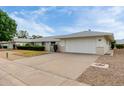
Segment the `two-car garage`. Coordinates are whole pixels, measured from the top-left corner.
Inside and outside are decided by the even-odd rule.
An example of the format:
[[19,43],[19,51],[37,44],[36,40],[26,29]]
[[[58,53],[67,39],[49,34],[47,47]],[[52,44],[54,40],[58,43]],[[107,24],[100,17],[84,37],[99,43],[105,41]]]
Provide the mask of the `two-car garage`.
[[80,38],[76,38],[72,39],[66,39],[65,42],[65,50],[66,52],[77,53],[90,53],[95,54],[96,52],[96,40],[91,38],[87,39],[89,38],[82,38],[84,39]]

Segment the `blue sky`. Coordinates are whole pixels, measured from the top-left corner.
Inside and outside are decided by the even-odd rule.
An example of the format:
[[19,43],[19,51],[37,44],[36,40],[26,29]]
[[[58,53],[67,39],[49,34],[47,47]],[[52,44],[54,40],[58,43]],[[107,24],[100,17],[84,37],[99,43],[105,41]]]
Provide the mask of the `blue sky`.
[[85,31],[89,29],[93,30],[93,31],[113,32],[116,39],[124,39],[124,7],[105,7],[95,6],[97,7],[86,6],[78,7],[80,6],[70,7],[60,6],[58,7],[52,6],[46,7],[48,6],[43,7],[39,6],[30,6],[24,7],[20,6],[11,6],[9,7],[5,6],[1,6],[0,9],[1,9],[5,11],[9,14],[9,16],[16,20],[16,21],[18,25],[18,30],[27,30],[31,36],[32,34],[46,36],[55,35],[59,35],[72,33],[76,32]]

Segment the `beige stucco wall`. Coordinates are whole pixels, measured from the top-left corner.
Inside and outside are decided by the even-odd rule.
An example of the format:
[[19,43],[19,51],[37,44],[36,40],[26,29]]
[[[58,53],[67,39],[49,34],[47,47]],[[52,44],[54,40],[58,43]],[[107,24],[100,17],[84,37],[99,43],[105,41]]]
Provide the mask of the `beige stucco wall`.
[[23,46],[24,46],[28,43],[16,43],[16,45]]
[[111,42],[109,40],[105,39],[105,48],[104,49],[106,54],[111,48]]
[[[96,44],[98,45],[96,46],[98,50],[101,49],[101,51],[103,51],[103,54],[107,53],[110,50],[110,41],[105,38],[105,37],[97,37],[97,41],[96,41],[97,43]],[[101,41],[98,40],[101,39]],[[102,49],[102,48],[104,48]],[[98,51],[97,52],[98,52]],[[99,53],[98,54],[99,54]]]
[[37,42],[33,44],[37,46],[42,46],[42,43],[41,42]]
[[50,45],[50,42],[46,42],[45,45],[45,50],[50,52],[50,47],[51,49]]
[[58,42],[59,51],[61,52],[65,52],[65,50],[66,40],[60,40],[62,41]]

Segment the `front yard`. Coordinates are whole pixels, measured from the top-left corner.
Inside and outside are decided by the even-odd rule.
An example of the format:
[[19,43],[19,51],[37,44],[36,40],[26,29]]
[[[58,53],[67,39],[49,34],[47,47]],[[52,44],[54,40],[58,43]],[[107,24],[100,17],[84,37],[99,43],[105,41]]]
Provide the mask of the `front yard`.
[[[41,55],[49,53],[46,51],[39,51],[25,50],[13,50],[9,51],[3,50],[1,51],[0,52],[0,57],[3,58],[11,60],[14,60],[23,58],[28,57]],[[6,57],[6,53],[8,53],[8,58]]]
[[37,51],[25,50],[14,50],[15,54],[14,52],[14,55],[24,56],[25,57],[36,56],[48,53],[47,51]]
[[102,68],[93,67],[91,66],[83,73],[82,74],[77,80],[80,82],[82,82],[92,85],[100,86],[107,85],[124,85],[124,49],[119,49],[121,50],[115,50],[114,56],[110,57],[112,56],[105,55],[100,57],[96,60],[96,62],[105,64],[109,64],[109,68],[106,69]]

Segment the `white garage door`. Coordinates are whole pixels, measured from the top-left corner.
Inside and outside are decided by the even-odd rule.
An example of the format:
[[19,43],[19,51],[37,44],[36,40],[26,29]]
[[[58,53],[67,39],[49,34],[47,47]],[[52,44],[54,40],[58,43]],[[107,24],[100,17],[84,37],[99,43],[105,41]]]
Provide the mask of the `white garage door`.
[[96,43],[95,39],[87,39],[81,38],[83,39],[70,39],[66,40],[66,45],[65,50],[66,52],[79,53],[92,53],[92,54],[96,53]]

